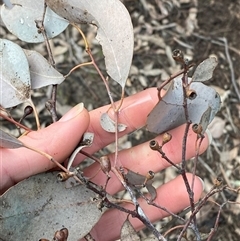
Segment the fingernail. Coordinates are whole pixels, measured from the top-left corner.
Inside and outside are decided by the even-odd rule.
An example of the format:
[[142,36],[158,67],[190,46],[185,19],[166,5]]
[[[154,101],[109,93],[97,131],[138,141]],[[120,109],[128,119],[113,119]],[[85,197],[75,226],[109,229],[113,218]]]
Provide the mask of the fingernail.
[[149,107],[149,113],[155,104],[157,104],[158,97],[157,96],[157,90],[146,90],[144,91],[139,93],[133,96],[132,97],[130,102],[125,101],[125,103],[123,103],[123,107],[122,110],[131,109],[131,110],[137,106],[143,106],[146,108],[147,108],[146,105],[150,106]]
[[[127,97],[125,101],[124,99],[123,105],[120,110],[119,119],[120,122],[127,125],[127,126],[131,127],[131,131],[132,130],[138,129],[146,125],[146,118],[157,102],[158,97],[157,96],[157,90],[152,88],[151,88],[134,95],[130,97]],[[141,118],[137,118],[137,116],[140,111],[141,113]],[[110,118],[114,114],[110,112],[107,113],[110,113]]]
[[209,129],[206,129],[205,133],[206,133],[208,139],[209,145],[212,143],[212,138],[213,140],[212,135]]
[[65,122],[71,119],[72,119],[81,113],[84,108],[84,104],[82,103],[80,103],[78,104],[66,113],[59,121],[60,122]]
[[201,179],[198,175],[198,179],[201,181],[202,185],[202,189],[204,192],[205,188],[205,184],[203,180],[204,179]]

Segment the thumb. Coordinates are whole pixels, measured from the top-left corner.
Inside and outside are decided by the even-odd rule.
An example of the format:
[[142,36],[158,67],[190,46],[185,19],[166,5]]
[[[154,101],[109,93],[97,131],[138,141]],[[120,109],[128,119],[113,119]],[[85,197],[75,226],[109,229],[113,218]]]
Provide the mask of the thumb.
[[[53,157],[57,162],[62,162],[69,156],[81,139],[89,124],[90,117],[82,103],[77,105],[68,112],[58,121],[43,129],[37,131],[33,131],[22,137],[20,139],[23,143],[47,153]],[[54,164],[46,158],[35,152],[25,148],[13,149],[4,149],[0,149],[2,157],[0,161],[0,170],[1,184],[0,189],[5,189],[27,177],[50,169],[54,167]]]

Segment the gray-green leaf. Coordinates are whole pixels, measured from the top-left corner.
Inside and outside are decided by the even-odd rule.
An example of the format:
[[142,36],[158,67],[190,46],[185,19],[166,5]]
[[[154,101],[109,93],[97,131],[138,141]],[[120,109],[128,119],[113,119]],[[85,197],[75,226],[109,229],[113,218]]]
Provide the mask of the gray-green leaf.
[[24,51],[28,60],[30,72],[31,80],[31,89],[36,89],[50,85],[59,84],[60,84],[65,80],[64,76],[60,73],[52,66],[49,63],[41,54],[35,51],[29,50],[24,49]]
[[[34,43],[43,42],[44,38],[41,32],[38,32],[38,28],[36,26],[36,21],[43,21],[44,5],[44,0],[32,1],[34,0],[15,0],[13,8],[9,9],[4,4],[1,8],[1,16],[4,23],[8,30],[22,40],[22,41]],[[47,8],[44,20],[44,26],[47,36],[49,39],[54,37],[61,33],[68,26],[68,22],[59,16],[54,13],[51,9]]]
[[212,78],[213,72],[216,67],[218,63],[216,58],[215,57],[211,57],[206,59],[198,65],[192,77],[192,81],[199,82],[203,82],[208,80]]
[[[180,76],[175,79],[172,82],[166,93],[159,103],[158,102],[149,115],[147,121],[147,129],[151,132],[159,134],[175,128],[187,122],[185,115],[183,104],[183,98],[182,80],[182,76]],[[188,116],[191,123],[200,123],[202,117],[206,110],[210,107],[209,111],[210,111],[208,122],[204,124],[206,126],[211,122],[216,114],[220,108],[220,103],[221,103],[219,94],[212,88],[207,86],[200,82],[191,82],[189,89],[196,91],[196,98],[192,99],[187,99]]]
[[98,32],[96,38],[102,46],[107,72],[111,78],[120,84],[124,88],[129,72],[132,60],[133,50],[133,29],[130,16],[124,5],[118,0],[87,0],[83,1],[75,0],[65,0],[61,1],[55,0],[46,0],[49,7],[59,15],[74,23],[87,23],[92,24],[98,27]]
[[30,91],[31,89],[29,68],[27,59],[21,47],[14,43],[8,40],[4,39],[0,39],[0,61],[1,65],[0,72],[0,87],[1,85],[0,92],[1,97],[0,100],[0,105],[6,108],[12,107],[24,102],[30,99]]
[[99,219],[102,213],[97,209],[97,203],[93,201],[94,193],[87,189],[81,185],[66,189],[64,182],[57,182],[56,176],[57,172],[52,173],[44,173],[33,176],[17,184],[0,197],[0,229],[1,239],[9,241],[24,240],[38,240],[42,238],[47,238],[52,237],[54,232],[64,227],[68,228],[69,234],[69,240],[78,240],[89,232]]
[[7,133],[0,129],[0,147],[5,148],[13,149],[17,148],[24,147],[24,144],[15,137]]

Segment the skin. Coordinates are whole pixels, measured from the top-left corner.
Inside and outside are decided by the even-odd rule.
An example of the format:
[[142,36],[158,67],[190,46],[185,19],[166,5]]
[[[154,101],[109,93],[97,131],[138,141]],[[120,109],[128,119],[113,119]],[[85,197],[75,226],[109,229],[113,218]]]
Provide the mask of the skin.
[[[45,128],[38,131],[32,131],[28,135],[20,137],[21,141],[31,146],[41,150],[53,156],[55,160],[63,163],[71,153],[81,138],[84,131],[93,132],[95,136],[93,146],[84,150],[92,154],[114,141],[114,134],[105,132],[100,125],[100,115],[108,110],[109,106],[102,107],[89,112],[79,104],[72,109],[67,113],[57,122]],[[54,165],[46,158],[32,151],[25,148],[13,149],[8,149],[0,148],[0,195],[9,188],[20,181],[28,177],[54,168]],[[119,115],[119,123],[127,124],[127,129],[119,134],[120,137],[142,127],[146,124],[147,115],[158,101],[157,92],[156,88],[151,88],[125,99]],[[127,168],[144,175],[150,170],[158,172],[163,170],[170,165],[160,157],[159,153],[152,151],[149,147],[149,142],[119,152],[118,159],[119,164]],[[189,206],[189,200],[187,192],[181,176],[179,176],[169,182],[157,188],[157,197],[155,201],[158,204],[165,207],[173,212],[177,212]],[[127,216],[126,214],[117,210],[109,210],[103,214],[101,218],[91,231],[92,236],[97,240],[102,240],[109,241],[119,238],[120,229]],[[181,143],[184,131],[184,125],[170,131],[172,136],[172,140],[164,146],[164,150],[169,159],[176,163],[181,163],[181,153],[182,147]],[[140,201],[141,204],[146,214],[152,222],[161,219],[168,214],[153,207],[149,208],[146,202]],[[111,178],[107,187],[107,191],[112,195],[122,190],[122,186],[112,172]],[[195,148],[196,134],[190,131],[187,144],[187,160],[195,155]],[[194,198],[197,202],[203,190],[202,180],[196,176],[194,188]],[[85,176],[94,176],[99,169],[99,164],[93,164],[84,170]],[[100,185],[105,185],[106,176],[100,171],[92,180]],[[138,220],[130,217],[130,221],[138,231],[144,226]],[[208,146],[208,138],[204,138],[200,150],[201,153],[205,151]],[[75,165],[81,162],[86,158],[79,153],[73,165]],[[161,144],[161,134],[156,138]],[[114,158],[114,154],[110,154],[111,162]],[[190,181],[192,177],[190,173],[187,175]],[[134,208],[128,204],[126,208]]]

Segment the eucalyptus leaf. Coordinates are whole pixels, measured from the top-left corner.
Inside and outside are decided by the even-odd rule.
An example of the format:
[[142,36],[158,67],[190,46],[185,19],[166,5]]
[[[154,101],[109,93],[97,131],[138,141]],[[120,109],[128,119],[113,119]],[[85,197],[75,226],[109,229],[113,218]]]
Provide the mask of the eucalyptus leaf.
[[[112,120],[108,114],[109,113],[104,113],[101,115],[100,122],[101,126],[104,130],[108,132],[113,133],[116,131],[115,125],[116,125],[114,121]],[[123,124],[119,123],[118,124],[118,132],[122,132],[122,131],[126,130],[127,126]]]
[[[180,76],[175,79],[172,82],[166,93],[159,103],[158,102],[149,115],[147,121],[147,129],[151,132],[159,134],[167,131],[177,127],[187,122],[183,105],[183,99],[182,76]],[[189,120],[192,123],[200,123],[202,117],[205,111],[210,107],[211,111],[209,118],[208,124],[212,121],[214,117],[220,108],[220,103],[221,103],[219,94],[212,88],[205,85],[200,82],[191,82],[189,89],[193,90],[196,94],[196,98],[191,99],[187,98],[187,104]]]
[[[44,38],[41,32],[39,32],[36,25],[36,21],[42,21],[44,13],[44,0],[33,1],[31,0],[15,0],[11,2],[15,5],[11,9],[6,7],[5,5],[2,5],[1,10],[1,16],[4,23],[8,30],[22,40],[22,41],[34,43],[43,42]],[[47,8],[44,20],[44,26],[47,36],[49,39],[54,37],[61,33],[68,26],[68,22],[53,12],[51,9]]]
[[92,145],[94,137],[94,134],[89,132],[86,132],[85,134],[84,132],[83,139],[80,143],[78,147],[74,150],[70,157],[68,161],[67,170],[71,170],[70,169],[76,156],[82,149],[86,147],[90,147]]
[[149,193],[151,197],[151,201],[155,200],[157,196],[157,193],[155,187],[151,184],[153,184],[153,179],[146,179],[146,176],[140,174],[132,171],[130,170],[129,169],[126,175],[125,173],[125,180],[127,183],[129,185],[137,189],[140,189],[145,186]]
[[211,57],[206,59],[198,65],[192,77],[192,81],[199,82],[203,82],[208,80],[212,78],[213,72],[216,67],[218,63],[216,58],[215,57]]
[[98,30],[96,38],[102,46],[107,72],[111,78],[120,84],[124,88],[130,69],[133,52],[133,29],[130,16],[124,5],[118,0],[100,0],[102,1],[94,0],[87,0],[83,1],[75,0],[65,0],[61,1],[55,0],[46,0],[49,7],[59,15],[73,23],[85,23],[92,24],[98,27]]
[[123,224],[122,228],[121,229],[121,241],[141,241],[141,240],[137,233],[130,222],[129,222],[128,218]]
[[36,89],[50,85],[60,84],[64,81],[65,77],[60,73],[52,66],[49,63],[41,54],[35,51],[29,50],[24,49],[24,51],[28,60],[30,73],[31,81],[31,89]]
[[7,133],[0,129],[0,147],[5,148],[13,149],[17,148],[24,147],[24,144],[15,137]]
[[0,230],[1,238],[8,241],[25,240],[37,240],[44,238],[52,237],[54,232],[64,227],[68,229],[69,233],[68,240],[78,240],[88,233],[99,219],[102,213],[97,209],[97,203],[93,201],[94,193],[89,190],[84,186],[80,185],[65,189],[65,182],[58,182],[56,177],[57,172],[51,173],[44,173],[33,176],[17,184],[0,197]]
[[209,124],[209,120],[211,115],[212,110],[210,106],[209,106],[205,112],[203,113],[199,124],[201,125],[202,129],[201,134],[204,134]]
[[13,5],[10,0],[3,0],[3,2],[6,6],[6,7],[10,9],[14,6]]
[[4,39],[0,39],[0,62],[1,66],[0,71],[0,95],[1,93],[0,105],[6,108],[12,107],[24,102],[30,99],[30,88],[31,90],[29,66],[27,59],[21,47],[14,43],[8,40]]

